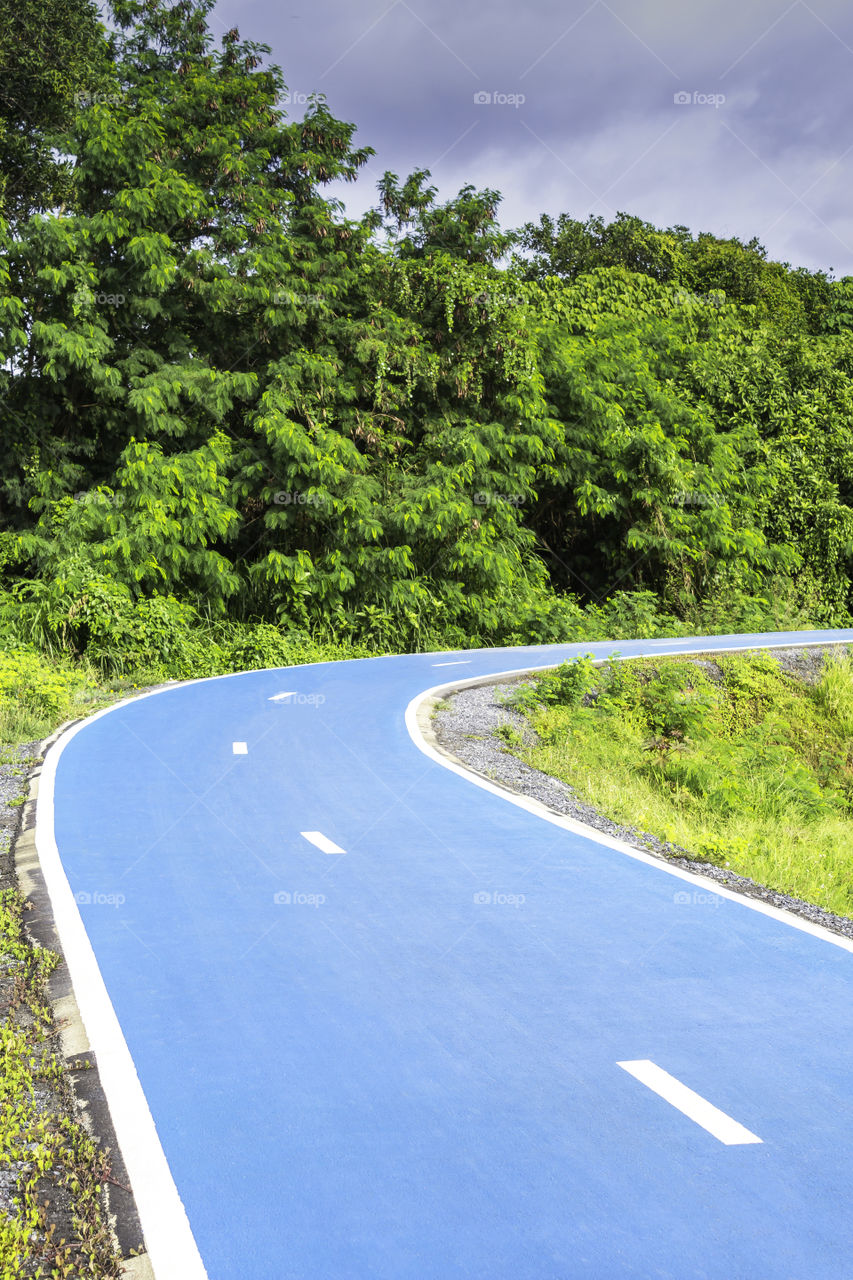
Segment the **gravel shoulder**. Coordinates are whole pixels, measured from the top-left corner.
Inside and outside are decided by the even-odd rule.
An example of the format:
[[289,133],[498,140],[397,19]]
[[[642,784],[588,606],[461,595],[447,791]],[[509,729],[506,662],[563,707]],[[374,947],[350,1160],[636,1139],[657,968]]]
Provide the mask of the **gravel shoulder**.
[[[526,746],[534,744],[536,736],[523,716],[501,704],[501,699],[518,685],[533,682],[522,678],[498,684],[475,685],[447,695],[434,712],[431,723],[437,747],[475,772],[520,795],[535,799],[552,811],[571,818],[682,869],[698,873],[732,890],[795,914],[853,940],[853,920],[833,914],[816,905],[770,889],[728,869],[691,857],[690,852],[639,829],[615,823],[584,802],[570,785],[532,768],[507,750],[493,732],[501,725],[510,725],[521,734]],[[755,650],[775,659],[785,671],[809,684],[817,682],[825,654],[838,646],[819,646],[802,648]],[[698,656],[690,660],[707,667],[715,665],[713,655]]]

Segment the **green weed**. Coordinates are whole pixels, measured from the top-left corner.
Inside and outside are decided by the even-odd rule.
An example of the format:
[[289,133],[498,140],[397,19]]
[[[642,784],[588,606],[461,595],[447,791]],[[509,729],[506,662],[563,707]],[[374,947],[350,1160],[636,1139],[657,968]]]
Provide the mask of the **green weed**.
[[[68,1083],[60,1060],[54,1052],[51,1017],[42,986],[59,960],[53,953],[29,943],[23,924],[24,905],[17,891],[0,892],[0,974],[4,980],[6,1012],[0,1026],[0,1168],[13,1166],[18,1172],[13,1211],[0,1214],[0,1251],[4,1277],[28,1276],[117,1278],[120,1260],[113,1245],[103,1205],[102,1186],[111,1176],[110,1162],[73,1115]],[[70,1196],[74,1241],[58,1238],[49,1205],[59,1187]],[[58,1105],[44,1110],[37,1101],[48,1090],[58,1101]]]
[[845,738],[853,738],[853,658],[849,649],[842,652],[831,654],[826,659],[820,680],[815,690],[815,698],[831,726]]

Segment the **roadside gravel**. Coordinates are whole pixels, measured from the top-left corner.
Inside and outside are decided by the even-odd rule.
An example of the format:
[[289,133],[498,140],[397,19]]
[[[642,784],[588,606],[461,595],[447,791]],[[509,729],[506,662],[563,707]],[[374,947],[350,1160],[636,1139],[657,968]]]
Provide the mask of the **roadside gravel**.
[[32,742],[5,748],[0,761],[0,890],[16,887],[12,842],[20,819],[21,811],[20,799],[27,791],[27,775],[35,760],[39,758],[40,743]]
[[[691,857],[689,851],[636,828],[615,823],[581,800],[572,787],[531,767],[506,750],[494,731],[502,724],[510,725],[520,733],[526,746],[537,740],[525,717],[502,705],[501,700],[513,689],[532,680],[517,679],[503,684],[474,686],[449,695],[434,713],[432,724],[438,747],[481,775],[515,792],[535,799],[554,812],[573,819],[686,870],[696,872],[730,889],[796,914],[853,940],[853,920],[837,916],[815,905],[769,889],[727,869]],[[808,683],[817,682],[825,654],[837,645],[760,651],[775,659],[784,670]],[[710,671],[716,666],[712,655],[690,659]]]

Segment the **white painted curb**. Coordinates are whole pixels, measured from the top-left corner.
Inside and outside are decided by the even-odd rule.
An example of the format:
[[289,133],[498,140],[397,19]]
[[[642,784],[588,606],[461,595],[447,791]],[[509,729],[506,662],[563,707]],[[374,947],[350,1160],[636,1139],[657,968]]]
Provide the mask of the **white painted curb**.
[[[673,866],[618,839],[605,835],[594,828],[569,817],[555,813],[537,800],[510,792],[456,762],[430,744],[424,736],[419,723],[419,711],[428,700],[464,688],[553,669],[554,663],[531,668],[517,669],[498,674],[454,681],[435,686],[416,696],[408,705],[405,715],[406,727],[415,745],[430,759],[485,790],[555,825],[650,866],[664,874],[689,882],[715,894],[853,953],[853,941],[792,913],[757,900],[723,886],[711,878]],[[735,650],[711,644],[693,650],[654,650],[647,654],[619,656],[619,660],[633,660],[646,657],[687,656],[716,652],[731,653]],[[741,650],[819,646],[847,641],[830,642],[821,641],[744,646]],[[608,659],[594,659],[598,663]]]

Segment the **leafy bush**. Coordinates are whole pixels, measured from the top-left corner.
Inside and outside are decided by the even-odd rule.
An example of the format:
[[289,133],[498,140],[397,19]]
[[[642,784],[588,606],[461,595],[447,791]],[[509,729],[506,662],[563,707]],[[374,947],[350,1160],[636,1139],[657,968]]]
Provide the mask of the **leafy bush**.
[[167,595],[134,598],[127,586],[95,570],[83,558],[72,558],[61,565],[54,577],[20,584],[16,591],[20,604],[19,631],[50,652],[84,656],[104,674],[125,674],[132,671],[162,671],[177,678],[216,673],[223,665],[222,654],[210,636],[205,634],[196,610],[186,602]]
[[537,693],[542,702],[549,706],[559,705],[573,707],[581,704],[600,679],[591,654],[587,654],[572,661],[561,664],[555,671],[546,674],[537,681]]
[[372,650],[367,646],[318,638],[304,631],[280,629],[271,624],[260,622],[223,627],[220,632],[225,669],[233,671],[282,667],[308,663],[370,656]]
[[63,713],[75,693],[86,686],[86,675],[82,670],[69,663],[49,659],[36,651],[19,648],[0,652],[0,700],[16,703],[39,717],[56,717]]
[[0,651],[0,740],[4,743],[30,740],[43,737],[71,714],[75,698],[89,687],[90,679],[86,669],[65,660],[53,659],[31,649],[18,647]]
[[670,758],[658,781],[674,793],[683,788],[698,798],[714,812],[727,819],[747,812],[753,819],[777,822],[813,821],[836,812],[839,796],[835,789],[823,789],[813,772],[792,746],[773,740],[773,733],[765,726],[759,726],[736,743],[720,740],[713,741],[701,752]]
[[707,737],[715,723],[718,698],[716,691],[702,671],[674,661],[659,664],[639,686],[634,711],[652,734],[659,738],[673,740],[697,739]]

